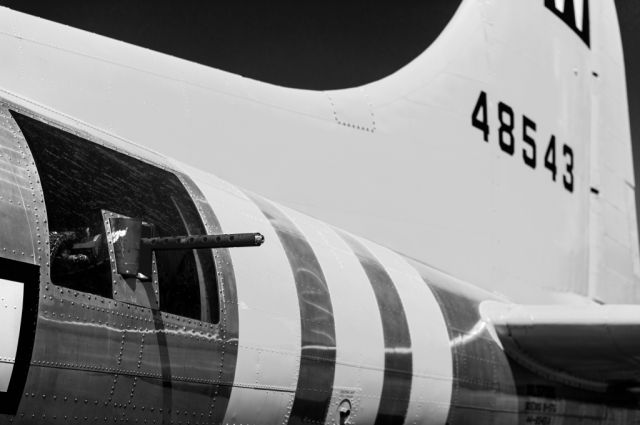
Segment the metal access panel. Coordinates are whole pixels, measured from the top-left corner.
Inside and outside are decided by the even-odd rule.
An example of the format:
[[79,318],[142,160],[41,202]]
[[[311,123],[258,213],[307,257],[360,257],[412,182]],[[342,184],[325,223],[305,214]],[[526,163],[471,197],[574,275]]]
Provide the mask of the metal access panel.
[[46,255],[44,247],[46,239],[45,227],[42,222],[46,215],[42,191],[39,184],[37,171],[27,144],[19,128],[8,109],[0,106],[0,208],[3,212],[0,216],[0,256],[24,262],[39,264]]
[[[149,308],[156,309],[160,308],[159,296],[158,275],[155,258],[155,254],[152,260],[152,274],[147,279],[136,276],[130,276],[119,273],[116,261],[115,248],[116,250],[118,240],[127,229],[115,228],[118,218],[129,218],[129,217],[106,210],[102,210],[102,215],[108,247],[109,256],[111,265],[111,275],[112,281],[113,299],[127,303]],[[153,237],[153,227],[149,225],[143,225],[142,230],[142,237]]]

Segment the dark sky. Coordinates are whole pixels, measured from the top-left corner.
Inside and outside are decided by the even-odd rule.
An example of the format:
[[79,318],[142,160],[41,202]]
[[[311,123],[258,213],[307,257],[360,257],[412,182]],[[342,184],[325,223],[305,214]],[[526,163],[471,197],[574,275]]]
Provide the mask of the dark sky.
[[[634,150],[634,158],[636,181],[640,184],[640,1],[636,0],[616,0],[616,4],[621,31],[625,60],[627,80],[627,89],[628,95],[632,137]],[[640,196],[636,195],[636,204],[640,205]]]
[[[221,2],[217,1],[185,0],[180,2],[164,0],[75,0],[41,2],[20,0],[0,0],[1,5],[45,18],[263,81],[293,87],[318,89],[343,88],[370,82],[389,74],[407,63],[427,48],[453,14],[460,1],[454,0],[424,0],[393,2],[357,0],[290,1],[274,0],[263,2],[240,0]],[[640,0],[616,0],[625,54],[629,102],[636,169],[636,181],[640,182],[640,42]]]
[[384,2],[357,0],[289,1],[275,0],[264,2],[237,0],[225,2],[146,0],[119,0],[99,1],[68,0],[61,2],[39,2],[20,0],[0,0],[0,5],[155,50],[256,79],[290,87],[321,89],[355,86],[381,78],[409,62],[424,50],[438,34],[457,8],[459,0]]

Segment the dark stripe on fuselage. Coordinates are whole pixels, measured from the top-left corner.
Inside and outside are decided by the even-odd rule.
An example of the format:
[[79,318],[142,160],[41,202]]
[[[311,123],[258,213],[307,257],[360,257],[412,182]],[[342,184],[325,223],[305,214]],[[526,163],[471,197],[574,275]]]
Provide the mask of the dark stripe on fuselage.
[[334,379],[336,355],[335,336],[335,326],[331,299],[324,275],[314,252],[304,236],[294,224],[277,208],[269,202],[258,197],[250,196],[272,224],[284,249],[294,275],[299,304],[301,320],[301,356],[299,376],[296,392],[288,424],[315,423],[324,423],[331,400]]
[[[220,367],[219,382],[214,391],[212,402],[210,407],[212,423],[222,423],[225,417],[234,382],[238,355],[239,331],[239,318],[236,282],[232,260],[228,248],[216,249],[217,258],[215,264],[218,287],[222,290],[220,293],[221,297],[218,302],[220,314],[219,327],[224,346],[224,351]],[[211,233],[224,233],[217,217],[203,194],[191,178],[184,174],[178,175],[195,203],[207,229]]]
[[400,425],[404,423],[409,403],[412,383],[412,356],[411,341],[408,324],[403,306],[395,285],[382,265],[365,246],[351,236],[341,232],[341,236],[353,250],[364,270],[372,286],[379,309],[382,323],[385,351],[385,370],[380,403],[375,423],[377,425]]

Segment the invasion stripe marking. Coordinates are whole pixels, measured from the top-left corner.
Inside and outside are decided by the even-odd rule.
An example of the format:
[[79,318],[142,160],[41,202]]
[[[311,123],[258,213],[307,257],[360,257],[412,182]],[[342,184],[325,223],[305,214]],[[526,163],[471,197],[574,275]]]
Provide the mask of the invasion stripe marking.
[[401,300],[392,280],[382,265],[367,248],[354,238],[347,234],[340,232],[341,236],[353,250],[364,270],[371,284],[379,307],[382,324],[385,349],[385,370],[379,408],[375,423],[377,425],[403,425],[406,416],[410,399],[413,366],[411,340],[406,316]]
[[336,352],[335,326],[332,305],[325,277],[315,254],[304,236],[293,223],[279,210],[269,202],[253,195],[249,195],[273,226],[284,248],[294,275],[301,316],[301,356],[300,369],[296,392],[288,424],[315,423],[324,423],[331,400],[335,372]]

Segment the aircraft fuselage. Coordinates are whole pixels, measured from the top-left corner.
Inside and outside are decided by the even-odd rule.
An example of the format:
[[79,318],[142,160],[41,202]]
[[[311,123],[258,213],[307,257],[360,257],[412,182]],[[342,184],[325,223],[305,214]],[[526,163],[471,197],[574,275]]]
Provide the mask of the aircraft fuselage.
[[[12,103],[0,104],[0,216],[4,222],[0,230],[0,290],[3,345],[0,352],[0,423],[132,422],[141,423],[361,423],[394,424],[410,423],[487,424],[628,423],[638,419],[635,394],[617,388],[581,388],[536,375],[508,358],[482,312],[482,302],[509,300],[457,280],[437,270],[209,176],[194,172],[107,136],[99,136],[56,122]],[[118,275],[113,242],[121,235],[112,226],[113,217],[133,217],[143,220],[145,231],[160,236],[260,232],[266,237],[263,247],[172,251],[154,257],[153,273],[148,281]]]

